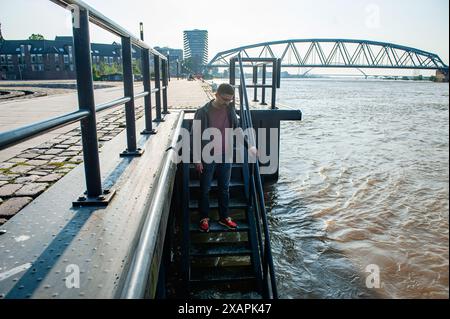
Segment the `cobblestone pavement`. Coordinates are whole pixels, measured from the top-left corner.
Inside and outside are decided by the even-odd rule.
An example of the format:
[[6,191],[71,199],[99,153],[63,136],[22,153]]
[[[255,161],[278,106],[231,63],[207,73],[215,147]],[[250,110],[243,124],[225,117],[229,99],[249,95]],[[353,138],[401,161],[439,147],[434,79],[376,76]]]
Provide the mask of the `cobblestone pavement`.
[[[0,164],[0,225],[4,224],[7,220],[16,214],[44,191],[83,161],[81,141],[81,133],[80,128],[76,128],[36,147],[26,150],[22,153],[5,161]],[[125,124],[124,109],[114,111],[102,118],[97,124],[97,131],[99,143],[99,149],[106,142],[113,138],[125,129]],[[136,107],[136,120],[143,116],[144,112],[143,105]]]
[[[8,102],[14,100],[30,99],[43,96],[46,96],[76,92],[76,81],[72,80],[65,81],[0,81],[0,102]],[[94,82],[94,89],[108,88],[121,86],[122,82]]]

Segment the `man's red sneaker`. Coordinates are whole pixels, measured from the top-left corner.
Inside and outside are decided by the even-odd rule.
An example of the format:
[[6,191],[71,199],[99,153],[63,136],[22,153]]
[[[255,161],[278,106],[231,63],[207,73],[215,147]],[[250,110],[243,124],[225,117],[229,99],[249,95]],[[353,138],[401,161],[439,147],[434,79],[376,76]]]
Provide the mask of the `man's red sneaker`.
[[230,229],[236,229],[238,225],[237,224],[237,223],[233,221],[230,217],[226,218],[221,218],[218,223]]
[[209,232],[209,218],[204,218],[200,220],[199,229],[202,232]]

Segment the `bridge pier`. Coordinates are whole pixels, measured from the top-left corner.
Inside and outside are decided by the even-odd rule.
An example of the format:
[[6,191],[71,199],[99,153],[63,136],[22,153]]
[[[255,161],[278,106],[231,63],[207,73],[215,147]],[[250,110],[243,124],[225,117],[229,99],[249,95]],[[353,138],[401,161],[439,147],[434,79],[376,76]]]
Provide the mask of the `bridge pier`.
[[449,81],[449,71],[448,69],[446,70],[436,70],[436,82],[443,82],[448,83]]

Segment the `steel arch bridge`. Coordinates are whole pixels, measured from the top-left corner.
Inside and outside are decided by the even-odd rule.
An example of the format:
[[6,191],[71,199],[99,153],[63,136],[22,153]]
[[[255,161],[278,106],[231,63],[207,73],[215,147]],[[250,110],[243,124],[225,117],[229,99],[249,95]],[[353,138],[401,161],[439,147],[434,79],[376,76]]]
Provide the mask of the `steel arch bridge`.
[[438,70],[448,75],[448,67],[438,55],[418,49],[395,44],[365,40],[337,39],[292,39],[279,41],[267,42],[244,46],[229,50],[220,52],[207,64],[207,68],[216,67],[228,67],[230,58],[239,53],[246,57],[253,57],[276,58],[281,59],[281,67],[313,68],[317,67],[326,68],[353,68],[360,69],[364,68],[383,69],[409,69]]

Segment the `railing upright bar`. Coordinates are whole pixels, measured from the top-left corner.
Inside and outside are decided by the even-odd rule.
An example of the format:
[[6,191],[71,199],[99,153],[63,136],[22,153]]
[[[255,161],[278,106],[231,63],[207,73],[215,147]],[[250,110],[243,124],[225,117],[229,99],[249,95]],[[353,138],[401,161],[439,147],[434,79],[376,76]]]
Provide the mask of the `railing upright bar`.
[[[235,59],[231,59],[230,62],[230,66],[229,79],[230,85],[232,85],[234,87],[236,83],[236,74],[235,76],[236,69],[236,63]],[[235,102],[234,98],[232,104],[234,108],[235,106]]]
[[[144,91],[150,93],[144,97],[145,121],[145,129],[140,134],[155,134],[156,132],[152,126],[152,114],[151,93],[151,89],[150,66],[150,61],[149,63],[150,55],[148,49],[142,49],[142,57],[143,81]],[[143,38],[143,33],[142,36]]]
[[157,122],[161,122],[163,121],[161,113],[161,87],[160,58],[158,55],[154,55],[154,64],[155,84],[155,88],[158,90],[155,92],[156,112],[156,117],[154,121]]
[[281,88],[281,68],[282,64],[281,59],[277,59],[277,84],[276,88]]
[[[266,212],[264,200],[264,196],[259,168],[259,163],[257,159],[254,166],[254,172],[253,176],[255,179],[257,198],[259,206],[260,204],[262,221],[263,225],[265,242],[264,243],[266,254],[264,255],[265,259],[264,267],[268,267],[268,269],[270,276],[272,292],[272,298],[278,298],[278,294],[276,284],[273,261],[271,253],[270,234],[269,234],[267,217]],[[245,108],[245,114],[246,112],[245,120],[248,128],[253,128],[248,99],[247,90],[245,84],[245,76],[242,62],[240,53],[238,56],[240,69],[240,87],[242,88],[243,104]],[[250,138],[252,143],[255,143],[255,138],[251,131]],[[272,71],[275,73],[276,69]],[[276,74],[275,76],[275,81],[276,83]],[[274,82],[273,85],[276,85]]]
[[167,74],[168,82],[172,81],[171,80],[170,67],[170,55],[168,54],[166,58],[167,58],[166,63],[167,61]]
[[121,156],[138,156],[142,153],[137,149],[136,134],[135,114],[134,91],[134,86],[132,66],[132,50],[131,39],[128,37],[122,37],[122,52],[123,74],[124,92],[124,96],[130,98],[130,101],[126,102],[125,107],[126,126],[127,136],[127,149],[121,153]]
[[272,78],[271,97],[271,109],[275,109],[276,107],[276,94],[277,80],[277,76],[278,70],[277,72],[278,66],[277,68],[278,64],[276,60],[274,60],[272,64]]
[[91,57],[91,51],[89,29],[89,12],[81,7],[79,14],[79,24],[73,28],[74,47],[75,59],[76,75],[79,109],[89,111],[90,115],[81,120],[81,131],[85,174],[87,191],[87,197],[93,198],[102,195],[102,189],[99,156],[96,126],[96,118],[94,94]]
[[162,71],[162,80],[163,90],[162,94],[163,104],[163,110],[162,114],[167,115],[165,114],[169,114],[168,109],[167,93],[168,81],[168,65],[167,60],[163,60],[161,61],[162,63],[161,67]]
[[257,86],[256,86],[258,83],[258,66],[253,66],[253,84],[255,85],[254,90],[254,95],[253,102],[257,102],[259,101],[257,97]]
[[[266,68],[267,70],[266,64],[263,64],[262,69],[262,84],[265,85],[266,83]],[[266,92],[266,88],[263,86],[262,88],[261,105],[267,105],[266,101],[265,103]]]

